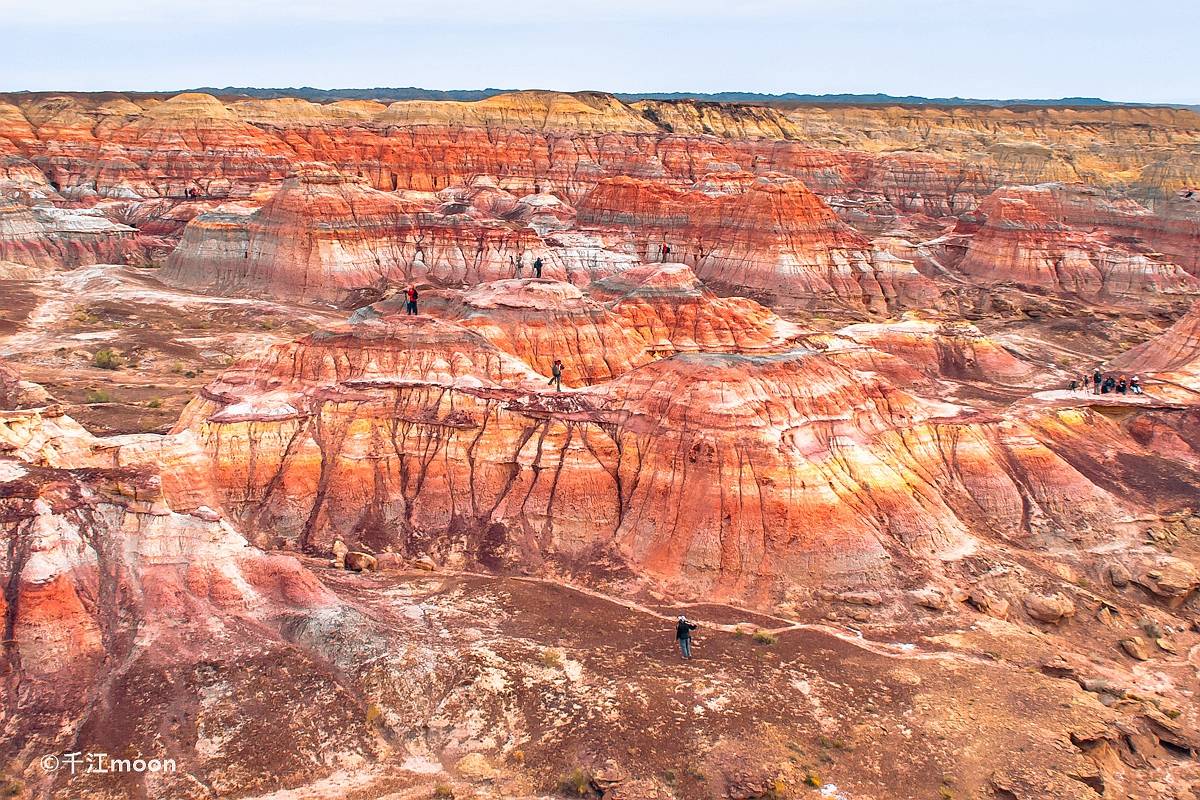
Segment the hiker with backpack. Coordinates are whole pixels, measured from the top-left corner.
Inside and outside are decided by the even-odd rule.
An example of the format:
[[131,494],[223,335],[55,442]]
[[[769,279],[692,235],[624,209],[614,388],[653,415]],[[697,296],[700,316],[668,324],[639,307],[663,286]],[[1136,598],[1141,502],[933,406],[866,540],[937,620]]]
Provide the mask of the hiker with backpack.
[[682,657],[689,660],[692,658],[691,647],[691,633],[698,628],[698,625],[689,621],[684,615],[680,615],[677,620],[676,635],[675,637],[679,647]]

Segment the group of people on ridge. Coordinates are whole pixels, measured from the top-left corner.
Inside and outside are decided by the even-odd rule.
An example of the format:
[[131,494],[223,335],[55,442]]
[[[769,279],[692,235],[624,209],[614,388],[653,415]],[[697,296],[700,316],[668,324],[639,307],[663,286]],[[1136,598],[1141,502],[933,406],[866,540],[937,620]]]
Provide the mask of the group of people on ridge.
[[1073,378],[1070,383],[1070,390],[1076,390],[1081,388],[1086,392],[1090,391],[1095,394],[1105,394],[1114,392],[1118,394],[1124,394],[1128,392],[1141,395],[1143,391],[1139,376],[1135,375],[1129,378],[1124,375],[1105,374],[1098,368],[1090,375],[1085,373],[1082,377],[1082,382]]
[[[514,278],[520,279],[522,276],[522,272],[524,264],[524,256],[519,257],[510,255],[510,264],[513,270]],[[532,263],[532,268],[535,278],[541,278],[544,265],[543,259],[539,255]]]

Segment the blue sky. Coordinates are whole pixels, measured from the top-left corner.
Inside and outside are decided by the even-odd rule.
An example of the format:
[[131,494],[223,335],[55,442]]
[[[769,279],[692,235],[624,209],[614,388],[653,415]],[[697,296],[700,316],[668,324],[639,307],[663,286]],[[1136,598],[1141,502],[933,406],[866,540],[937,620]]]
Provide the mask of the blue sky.
[[1200,72],[1195,67],[1195,36],[1200,27],[1200,4],[1190,0],[689,0],[547,0],[408,2],[400,0],[210,0],[182,3],[153,0],[0,0],[5,45],[0,50],[0,90],[162,90],[204,85],[472,88],[484,87],[627,91],[883,92],[900,95],[1020,98],[1079,96],[1146,102],[1200,102]]

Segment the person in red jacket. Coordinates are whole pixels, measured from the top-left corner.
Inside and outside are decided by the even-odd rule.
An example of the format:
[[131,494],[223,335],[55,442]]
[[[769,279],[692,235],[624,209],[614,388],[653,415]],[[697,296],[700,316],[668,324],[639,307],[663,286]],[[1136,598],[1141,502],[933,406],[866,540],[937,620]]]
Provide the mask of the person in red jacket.
[[414,286],[410,285],[406,291],[406,301],[405,310],[407,315],[416,315],[418,312],[418,293]]

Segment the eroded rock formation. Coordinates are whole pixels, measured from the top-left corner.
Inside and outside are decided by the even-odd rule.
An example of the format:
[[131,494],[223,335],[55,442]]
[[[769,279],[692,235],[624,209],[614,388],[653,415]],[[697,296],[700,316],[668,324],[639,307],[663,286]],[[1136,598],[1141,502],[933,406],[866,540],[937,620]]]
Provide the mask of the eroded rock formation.
[[988,198],[977,210],[983,224],[970,236],[965,255],[956,267],[974,278],[991,283],[1010,281],[1018,284],[1091,296],[1103,294],[1109,296],[1148,292],[1169,293],[1196,292],[1200,283],[1180,267],[1145,249],[1139,250],[1117,241],[1075,231],[1024,200],[1024,192],[1000,191]]
[[685,192],[625,177],[603,181],[578,206],[578,220],[583,225],[621,228],[630,234],[635,247],[647,259],[679,260],[690,265],[701,279],[718,289],[751,294],[782,305],[826,308],[841,304],[878,310],[934,302],[937,293],[910,264],[875,257],[867,241],[839,220],[832,210],[798,181],[738,175],[709,192]]
[[[1157,109],[766,108],[685,101],[626,104],[599,93],[523,92],[472,104],[36,95],[0,102],[0,349],[52,388],[55,397],[0,365],[0,579],[4,584],[2,785],[34,796],[99,798],[539,796],[566,791],[610,798],[974,797],[1180,800],[1200,782],[1196,680],[1200,448],[1197,310],[1181,317],[1196,287],[1195,114]],[[178,774],[100,777],[40,771],[38,756],[81,749],[178,758]],[[1146,394],[1072,392],[1069,381],[1094,368],[1141,376]],[[699,619],[698,663],[680,661],[666,644],[677,613]],[[420,315],[399,314],[407,285],[421,289]],[[97,437],[72,420],[94,422],[129,435]],[[554,359],[564,361],[562,391],[548,384]]]
[[304,300],[345,301],[355,290],[382,290],[430,281],[455,284],[506,277],[514,269],[510,257],[533,261],[526,252],[540,245],[534,233],[496,219],[463,213],[453,201],[439,210],[434,203],[405,199],[367,187],[364,181],[317,164],[301,167],[265,205],[249,213],[226,207],[194,219],[185,230],[183,241],[164,271],[165,280],[178,285],[210,291],[265,295]]

